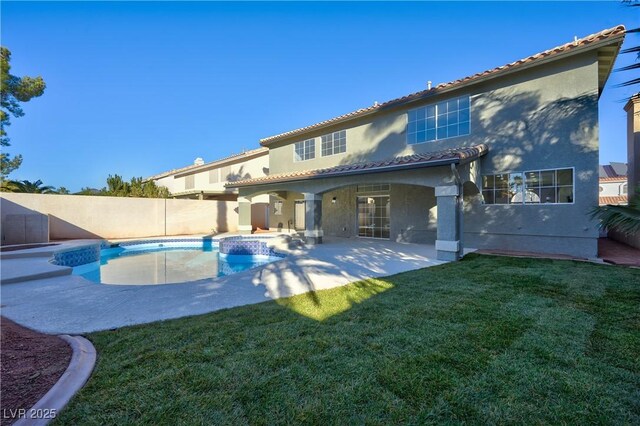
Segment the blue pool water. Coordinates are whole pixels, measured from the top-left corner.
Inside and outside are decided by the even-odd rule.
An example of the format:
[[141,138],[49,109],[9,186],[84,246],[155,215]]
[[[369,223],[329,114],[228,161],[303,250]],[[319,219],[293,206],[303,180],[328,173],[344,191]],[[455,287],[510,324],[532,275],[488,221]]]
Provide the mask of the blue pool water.
[[181,246],[177,244],[142,244],[131,247],[117,247],[100,250],[100,261],[74,267],[73,274],[81,276],[96,283],[137,285],[181,283],[203,279],[230,275],[281,259],[272,257],[259,259],[249,256],[238,256],[231,258],[221,258],[218,251],[217,245],[207,245]]

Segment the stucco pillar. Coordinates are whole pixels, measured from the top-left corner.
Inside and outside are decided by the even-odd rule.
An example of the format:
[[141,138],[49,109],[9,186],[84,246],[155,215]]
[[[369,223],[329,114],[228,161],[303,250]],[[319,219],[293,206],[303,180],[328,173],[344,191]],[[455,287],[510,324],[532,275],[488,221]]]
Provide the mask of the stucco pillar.
[[627,103],[624,108],[627,114],[627,160],[628,164],[627,183],[627,192],[629,201],[635,194],[635,189],[640,186],[640,93],[632,96]]
[[238,197],[237,201],[238,203],[239,222],[238,223],[238,232],[242,234],[251,234],[252,228],[251,209],[251,199],[247,197]]
[[447,261],[455,261],[460,259],[462,251],[462,245],[460,239],[460,221],[461,213],[460,188],[456,185],[440,186],[435,188],[435,193],[437,200],[437,234],[436,245],[437,259]]
[[310,244],[321,244],[323,236],[322,223],[322,195],[310,193],[304,193],[305,207],[305,230],[304,234],[306,242]]

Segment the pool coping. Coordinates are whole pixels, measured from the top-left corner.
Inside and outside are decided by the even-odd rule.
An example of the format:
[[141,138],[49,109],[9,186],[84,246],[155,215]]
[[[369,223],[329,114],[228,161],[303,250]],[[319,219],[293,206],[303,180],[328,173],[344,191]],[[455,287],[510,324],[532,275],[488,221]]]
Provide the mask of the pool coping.
[[[79,265],[62,265],[55,262],[56,256],[63,254],[97,246],[101,249],[109,248],[117,245],[122,247],[133,246],[139,244],[150,244],[154,242],[195,242],[210,239],[213,243],[218,243],[224,239],[240,239],[264,241],[269,247],[269,241],[280,241],[287,234],[260,234],[259,236],[238,234],[223,234],[218,236],[207,235],[150,237],[121,240],[94,239],[88,240],[73,240],[58,242],[54,245],[0,253],[0,261],[2,265],[0,272],[0,285],[18,284],[23,282],[70,275],[73,273],[73,267]],[[168,285],[200,281],[199,280],[176,283],[158,284],[145,284],[148,285]],[[287,255],[281,251],[275,251],[282,260]],[[130,285],[128,284],[119,284],[99,283],[105,285]]]

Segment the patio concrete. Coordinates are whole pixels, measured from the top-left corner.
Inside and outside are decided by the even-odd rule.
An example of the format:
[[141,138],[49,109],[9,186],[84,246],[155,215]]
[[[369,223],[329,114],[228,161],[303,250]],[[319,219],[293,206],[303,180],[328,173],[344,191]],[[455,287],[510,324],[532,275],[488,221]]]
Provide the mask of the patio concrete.
[[[444,263],[435,259],[436,254],[434,246],[361,239],[326,239],[325,244],[292,250],[280,248],[290,254],[286,259],[233,275],[181,284],[135,286],[98,284],[73,275],[34,280],[11,284],[3,284],[0,288],[3,315],[23,325],[42,332],[57,334],[78,334],[204,313],[314,291],[336,287],[365,278],[385,276]],[[14,260],[3,258],[3,267]],[[33,258],[33,262],[43,262],[41,258]]]

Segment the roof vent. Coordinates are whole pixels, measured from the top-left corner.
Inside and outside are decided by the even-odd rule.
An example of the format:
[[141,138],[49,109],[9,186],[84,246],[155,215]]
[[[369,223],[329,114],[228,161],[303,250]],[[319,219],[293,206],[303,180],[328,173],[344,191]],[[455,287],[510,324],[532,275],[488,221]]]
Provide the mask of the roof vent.
[[430,81],[427,81],[427,90],[431,90],[432,86],[432,81],[428,80]]
[[578,45],[578,37],[574,35],[574,45]]
[[199,157],[197,157],[194,161],[194,165],[199,166],[204,164],[204,162],[203,158]]

